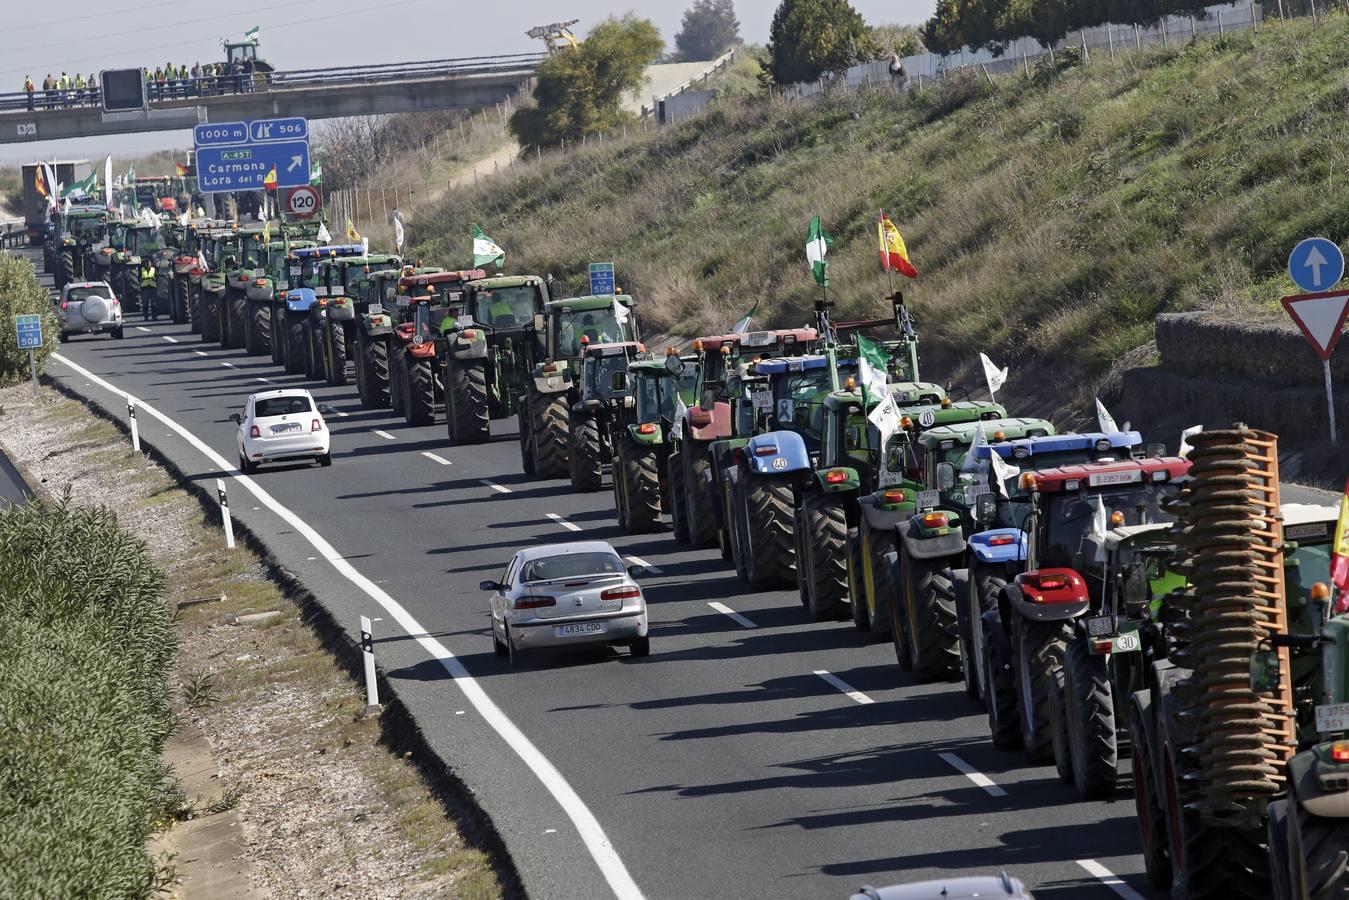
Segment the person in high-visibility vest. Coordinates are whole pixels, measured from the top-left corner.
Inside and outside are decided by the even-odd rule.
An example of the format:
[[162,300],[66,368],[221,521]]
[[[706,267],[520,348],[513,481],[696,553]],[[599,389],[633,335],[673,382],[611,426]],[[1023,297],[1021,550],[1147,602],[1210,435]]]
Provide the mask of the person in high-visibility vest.
[[516,324],[514,312],[508,302],[498,294],[488,292],[489,302],[488,308],[489,324],[493,327],[510,327]]
[[142,261],[140,270],[141,304],[147,318],[154,319],[156,314],[155,303],[155,296],[157,292],[157,273],[152,261],[148,260]]
[[24,90],[27,95],[27,110],[34,110],[34,96],[35,87],[33,82],[31,76],[25,76],[24,86]]

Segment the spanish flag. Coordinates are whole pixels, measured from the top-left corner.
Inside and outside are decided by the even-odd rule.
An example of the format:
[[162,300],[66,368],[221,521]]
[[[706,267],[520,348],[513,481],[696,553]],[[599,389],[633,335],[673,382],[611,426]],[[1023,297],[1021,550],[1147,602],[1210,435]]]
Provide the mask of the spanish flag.
[[267,174],[264,178],[263,185],[264,190],[269,191],[276,191],[278,184],[278,175],[275,165]]
[[1349,611],[1349,480],[1346,480],[1345,495],[1341,498],[1340,513],[1333,543],[1330,573],[1338,592],[1338,596],[1334,610],[1337,614]]
[[[176,175],[179,177],[184,177],[188,175],[188,167],[181,163],[175,163]],[[273,169],[272,175],[274,178],[275,169]]]
[[43,166],[37,166],[35,170],[35,191],[41,196],[45,198],[50,198],[50,192],[46,180]]
[[885,213],[882,212],[878,223],[878,238],[881,263],[884,271],[897,271],[908,278],[917,278],[918,272],[910,261],[904,241],[898,230]]
[[347,221],[347,234],[348,238],[351,243],[359,243],[362,241],[362,237],[355,228],[350,218]]

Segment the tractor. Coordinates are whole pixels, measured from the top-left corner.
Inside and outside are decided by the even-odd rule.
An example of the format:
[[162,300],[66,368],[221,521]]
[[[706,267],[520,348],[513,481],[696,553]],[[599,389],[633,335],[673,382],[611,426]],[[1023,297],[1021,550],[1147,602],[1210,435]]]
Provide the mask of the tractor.
[[142,298],[140,271],[143,259],[147,257],[153,259],[165,248],[159,225],[140,220],[131,220],[113,223],[108,230],[108,244],[95,252],[91,250],[91,258],[98,273],[97,280],[107,281],[121,300],[124,311],[131,312],[140,311],[147,320],[154,316],[155,297]]
[[400,271],[403,264],[402,258],[394,254],[368,252],[362,256],[336,258],[328,262],[323,268],[329,295],[321,338],[322,373],[326,382],[333,385],[345,385],[347,381],[347,361],[358,352],[358,320],[366,314],[369,302],[366,295],[367,276],[372,269]]
[[54,265],[54,282],[58,291],[71,281],[101,280],[95,261],[107,245],[111,217],[107,209],[90,206],[73,206],[60,214],[52,234],[50,255]]
[[581,337],[583,347],[576,400],[571,405],[568,418],[570,479],[574,490],[585,493],[598,491],[602,485],[604,467],[613,461],[614,435],[624,411],[635,404],[627,371],[630,364],[647,356],[644,346],[637,342],[611,343],[591,343],[587,335]]
[[540,318],[549,299],[549,281],[535,276],[501,276],[468,282],[465,286],[465,311],[471,322],[456,322],[444,336],[444,345],[447,429],[451,444],[485,443],[490,437],[490,420],[517,414],[519,398],[525,395],[534,368],[545,351]]
[[[390,344],[397,315],[410,307],[410,299],[397,293],[399,282],[402,277],[431,275],[443,272],[441,268],[406,265],[398,270],[373,270],[363,287],[367,309],[357,322],[357,346],[354,354],[358,395],[365,409],[382,409],[391,407]],[[406,301],[400,306],[399,299]]]
[[570,410],[579,397],[579,380],[582,354],[587,343],[627,343],[638,341],[638,332],[630,296],[614,295],[550,300],[544,307],[544,320],[547,333],[545,355],[535,366],[521,403],[520,424],[520,450],[523,472],[539,478],[556,478],[571,475],[567,456],[571,445],[569,426]]
[[200,296],[198,304],[202,325],[200,333],[202,342],[217,343],[223,347],[242,346],[243,309],[237,319],[231,303],[232,293],[229,282],[229,273],[237,271],[240,265],[241,236],[237,228],[228,227],[212,230],[204,242],[208,267],[200,282]]
[[223,261],[224,288],[222,293],[212,301],[218,303],[221,316],[221,345],[233,348],[244,348],[249,355],[259,355],[267,351],[261,342],[261,333],[258,329],[248,295],[249,289],[255,289],[255,281],[262,277],[269,254],[270,230],[267,226],[251,223],[238,229],[235,252],[228,254]]
[[670,494],[665,478],[670,447],[670,434],[679,406],[691,402],[696,378],[695,360],[682,358],[670,347],[664,360],[634,360],[627,367],[634,404],[621,410],[614,446],[612,481],[619,527],[630,533],[657,532],[661,526],[661,513],[670,511]]
[[[750,438],[764,428],[763,419],[771,409],[771,394],[768,390],[768,377],[753,370],[756,360],[743,358],[725,378],[724,393],[729,410],[729,427],[726,435],[709,443],[707,453],[710,462],[711,490],[717,543],[723,560],[733,563],[735,559],[732,542],[732,527],[737,515],[731,491],[733,472]],[[679,538],[679,528],[687,528],[686,517],[671,515]]]
[[323,307],[327,302],[327,291],[323,269],[325,261],[339,257],[357,256],[364,252],[363,245],[326,245],[322,246],[292,248],[287,258],[289,287],[284,293],[284,360],[287,373],[305,375],[310,378],[316,377],[321,352],[318,346],[318,337],[321,333]]
[[463,287],[466,282],[485,277],[484,270],[475,269],[408,275],[399,278],[396,295],[394,323],[389,341],[389,362],[391,405],[411,425],[428,425],[433,423],[437,401],[443,397],[443,386],[440,381],[443,365],[438,357],[438,346],[443,335],[465,312]]
[[248,325],[255,333],[254,340],[264,343],[273,363],[282,366],[286,364],[286,305],[285,296],[292,284],[292,279],[298,279],[303,267],[291,255],[294,250],[315,248],[318,244],[311,238],[296,238],[287,233],[283,241],[269,241],[266,263],[250,285],[247,293],[252,319]]

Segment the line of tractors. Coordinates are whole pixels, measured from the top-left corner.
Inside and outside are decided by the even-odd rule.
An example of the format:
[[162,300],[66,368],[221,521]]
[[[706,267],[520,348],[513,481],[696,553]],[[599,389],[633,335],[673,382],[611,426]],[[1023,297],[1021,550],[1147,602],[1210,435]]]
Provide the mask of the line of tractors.
[[193,220],[150,229],[103,220],[114,252],[97,249],[95,215],[72,210],[47,265],[68,279],[103,264],[124,281],[131,260],[152,256],[161,274],[142,308],[188,324],[204,341],[268,356],[286,371],[340,386],[352,381],[365,408],[390,408],[413,426],[444,420],[450,445],[487,443],[492,421],[517,416],[521,469],[535,479],[567,478],[578,492],[612,491],[618,528],[630,534],[670,530],[675,542],[716,549],[747,587],[795,589],[810,618],[852,621],[862,640],[890,641],[898,668],[921,681],[956,681],[985,712],[993,744],[1048,764],[1083,798],[1110,798],[1130,775],[1149,880],[1180,898],[1349,898],[1349,599],[1329,587],[1336,510],[1280,501],[1276,437],[1243,427],[1195,433],[1179,456],[1125,428],[1063,434],[1047,419],[1012,415],[1001,403],[959,397],[920,375],[919,340],[902,294],[892,294],[884,319],[835,324],[828,301],[817,302],[813,325],[701,336],[686,350],[649,351],[641,341],[637,306],[629,295],[558,297],[553,277],[435,267],[355,245],[320,244],[317,226]]

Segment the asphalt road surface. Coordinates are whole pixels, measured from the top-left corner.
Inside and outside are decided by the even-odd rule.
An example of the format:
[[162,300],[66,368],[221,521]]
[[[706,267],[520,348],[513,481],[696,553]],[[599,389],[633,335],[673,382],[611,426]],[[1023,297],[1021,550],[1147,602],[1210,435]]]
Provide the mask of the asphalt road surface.
[[[1051,769],[991,746],[982,712],[953,684],[918,684],[897,669],[890,643],[869,643],[847,622],[814,624],[793,591],[746,592],[714,550],[687,551],[666,534],[626,536],[615,526],[610,492],[578,496],[566,481],[531,481],[520,474],[514,421],[494,422],[491,444],[451,448],[442,425],[411,429],[388,413],[360,410],[353,387],[329,388],[281,372],[266,359],[202,343],[185,328],[162,322],[128,324],[124,341],[81,337],[62,347],[48,374],[116,414],[125,415],[124,390],[179,425],[177,431],[146,410],[138,417],[142,439],[167,453],[195,480],[230,479],[237,455],[235,426],[227,419],[253,390],[303,384],[343,414],[330,416],[334,465],[268,467],[251,479],[271,503],[236,476],[230,483],[230,507],[354,634],[359,614],[374,618],[377,661],[425,730],[432,746],[473,790],[505,839],[530,894],[539,897],[845,897],[856,887],[1005,870],[1025,880],[1039,897],[1149,897],[1127,783],[1112,802],[1078,802]],[[477,582],[498,577],[509,553],[522,546],[584,537],[609,540],[625,555],[660,569],[643,579],[650,607],[652,655],[642,660],[612,650],[532,657],[515,671],[492,655],[487,600]]]

